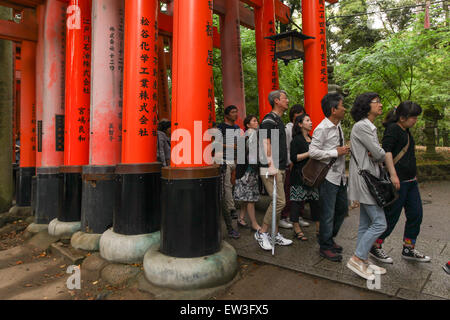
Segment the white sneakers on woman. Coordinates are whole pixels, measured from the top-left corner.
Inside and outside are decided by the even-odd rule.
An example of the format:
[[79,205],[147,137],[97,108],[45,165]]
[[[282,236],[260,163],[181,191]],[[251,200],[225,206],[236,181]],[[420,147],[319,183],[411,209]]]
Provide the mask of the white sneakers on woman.
[[370,261],[367,263],[361,261],[357,261],[352,258],[354,257],[350,258],[347,264],[347,267],[354,272],[365,279],[369,280],[373,280],[375,279],[375,275],[381,275],[386,274],[387,270],[372,263]]

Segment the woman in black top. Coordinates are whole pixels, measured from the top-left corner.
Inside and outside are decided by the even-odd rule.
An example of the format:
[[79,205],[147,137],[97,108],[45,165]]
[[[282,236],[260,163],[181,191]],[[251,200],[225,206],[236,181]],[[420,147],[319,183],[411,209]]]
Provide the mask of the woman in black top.
[[308,114],[302,114],[295,119],[293,129],[293,138],[290,147],[290,159],[293,164],[293,167],[291,173],[291,181],[290,198],[292,202],[290,219],[293,224],[294,234],[295,238],[305,241],[307,239],[304,235],[299,224],[299,216],[303,207],[301,202],[309,202],[312,220],[316,222],[316,235],[319,230],[319,193],[317,189],[309,187],[303,184],[302,169],[308,160],[309,158],[309,147],[312,138],[308,135],[312,128],[312,122]]
[[404,101],[395,109],[388,114],[384,124],[386,128],[382,142],[382,146],[386,153],[386,165],[389,171],[391,180],[394,185],[399,192],[399,198],[391,205],[385,209],[386,218],[388,226],[385,232],[377,239],[370,252],[371,256],[379,261],[387,263],[393,263],[392,258],[388,256],[382,248],[382,244],[385,238],[389,236],[397,223],[403,208],[405,209],[406,222],[404,231],[402,257],[409,260],[413,260],[423,262],[429,262],[431,259],[415,250],[415,243],[420,230],[423,214],[423,209],[416,176],[416,170],[415,144],[414,139],[409,130],[416,124],[418,116],[421,114],[422,110],[418,104],[410,101]]

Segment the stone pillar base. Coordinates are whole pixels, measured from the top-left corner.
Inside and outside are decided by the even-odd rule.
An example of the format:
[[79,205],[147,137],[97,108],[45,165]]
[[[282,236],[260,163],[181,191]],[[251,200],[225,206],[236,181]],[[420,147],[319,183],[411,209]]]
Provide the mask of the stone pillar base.
[[48,226],[48,233],[53,236],[63,238],[71,238],[72,235],[76,232],[80,230],[81,226],[81,221],[73,222],[63,222],[59,221],[56,217],[56,219],[52,220]]
[[160,233],[159,231],[147,234],[133,235],[124,235],[113,232],[112,228],[103,233],[100,239],[100,256],[110,262],[127,263],[137,263],[142,262],[145,254],[149,248],[155,245],[159,248],[160,237]]
[[99,251],[101,234],[91,233],[87,233],[80,231],[77,232],[72,235],[71,240],[71,246],[77,249],[79,249],[89,251]]
[[20,207],[22,206],[15,205],[10,208],[9,211],[10,214],[16,216],[31,216],[32,214],[32,209],[30,206],[24,207]]
[[26,229],[27,232],[34,234],[36,234],[42,231],[47,230],[49,225],[47,224],[41,224],[31,223]]
[[238,270],[237,255],[235,249],[226,242],[222,242],[222,249],[218,252],[207,256],[194,258],[177,258],[164,255],[159,250],[159,246],[154,246],[149,249],[145,255],[144,260],[144,273],[146,278],[150,283],[160,287],[164,287],[179,290],[186,290],[210,288],[223,285],[233,280]]

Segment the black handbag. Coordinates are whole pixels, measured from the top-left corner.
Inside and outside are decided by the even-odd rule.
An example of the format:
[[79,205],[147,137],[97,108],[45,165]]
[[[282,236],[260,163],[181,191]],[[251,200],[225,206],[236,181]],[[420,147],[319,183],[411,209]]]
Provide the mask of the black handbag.
[[371,194],[379,207],[384,208],[390,205],[398,199],[398,193],[391,181],[387,172],[381,165],[379,166],[380,170],[380,177],[373,176],[369,171],[359,168],[359,165],[352,152],[351,154],[356,164],[358,169],[358,173],[362,176]]

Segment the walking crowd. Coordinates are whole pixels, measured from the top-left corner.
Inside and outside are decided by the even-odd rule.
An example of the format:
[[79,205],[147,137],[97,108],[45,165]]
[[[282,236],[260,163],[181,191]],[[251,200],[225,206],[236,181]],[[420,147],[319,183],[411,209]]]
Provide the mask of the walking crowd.
[[[320,102],[325,117],[310,135],[313,125],[310,117],[301,105],[295,104],[289,111],[289,123],[285,125],[282,118],[289,108],[288,94],[281,89],[270,93],[268,98],[273,110],[265,115],[259,125],[257,115],[248,115],[244,120],[244,133],[239,136],[233,133],[241,128],[236,124],[238,114],[236,105],[227,106],[224,111],[224,122],[216,126],[226,138],[223,143],[222,186],[222,210],[229,237],[237,239],[240,235],[237,229],[233,228],[232,219],[236,220],[239,228],[251,228],[254,232],[254,238],[263,250],[272,250],[272,245],[289,246],[295,241],[309,241],[302,229],[310,224],[303,219],[305,204],[310,206],[310,218],[314,223],[320,256],[335,262],[341,262],[344,248],[335,242],[344,219],[348,215],[349,203],[359,203],[360,219],[356,244],[351,257],[346,264],[348,268],[365,279],[373,280],[376,274],[385,274],[387,270],[374,262],[393,263],[393,259],[383,250],[383,241],[393,232],[403,209],[406,217],[403,240],[402,255],[404,259],[426,262],[432,260],[428,256],[421,254],[415,247],[420,230],[423,214],[422,203],[418,187],[414,139],[410,132],[422,110],[419,105],[411,101],[404,101],[388,114],[383,123],[385,128],[381,144],[373,121],[384,113],[380,96],[373,92],[363,93],[356,98],[350,112],[355,123],[352,128],[349,142],[345,141],[341,123],[347,113],[342,96],[338,93],[328,93]],[[396,197],[389,205],[381,206],[375,198],[362,174],[363,170],[378,178],[387,171]],[[312,186],[304,178],[304,167],[311,161],[318,161],[327,165],[326,176],[320,184]],[[276,198],[267,208],[263,220],[258,222],[255,215],[255,204],[264,190],[271,197],[276,185]],[[238,139],[245,139],[245,162],[238,161]],[[159,153],[163,154],[168,139],[161,133]],[[291,240],[281,234],[277,227],[293,230]],[[273,205],[275,205],[275,240],[271,236]],[[350,158],[347,178],[346,171],[346,155]],[[267,134],[261,139],[257,139],[263,128]],[[235,203],[240,204],[238,213]],[[161,126],[163,132],[168,126]],[[161,156],[164,162],[168,157]]]
[[[290,123],[284,125],[282,117],[289,108],[289,98],[284,90],[270,92],[269,99],[272,109],[263,119],[259,126],[256,115],[248,115],[244,121],[245,130],[246,160],[244,164],[228,161],[224,170],[224,190],[223,213],[226,220],[236,219],[239,227],[253,228],[255,240],[263,250],[272,250],[272,245],[289,246],[296,240],[308,241],[301,228],[310,225],[302,217],[306,202],[310,208],[310,217],[315,224],[319,253],[322,257],[335,262],[341,262],[344,248],[334,241],[348,212],[349,202],[360,203],[360,220],[357,239],[353,254],[346,264],[348,268],[363,278],[373,280],[376,274],[383,274],[387,271],[374,262],[393,263],[393,259],[382,249],[383,242],[393,231],[404,208],[406,218],[402,252],[402,258],[428,263],[431,258],[416,251],[415,246],[420,230],[423,212],[416,174],[415,143],[409,129],[415,125],[422,110],[418,104],[406,100],[388,114],[383,124],[385,129],[381,144],[378,138],[377,129],[373,121],[384,113],[379,94],[371,92],[361,94],[356,98],[350,113],[355,122],[351,131],[350,142],[346,143],[341,124],[346,115],[343,97],[337,93],[331,93],[324,96],[320,104],[325,117],[310,136],[313,124],[301,105],[293,105],[289,112]],[[387,171],[397,194],[396,200],[385,208],[378,205],[361,174],[362,169],[379,178],[383,170]],[[322,183],[317,188],[304,182],[302,169],[311,158],[330,165]],[[268,195],[273,195],[274,179],[276,187],[276,200],[270,204],[260,225],[255,216],[255,204],[259,199],[260,189],[259,179]],[[229,105],[225,110],[224,123],[217,125],[224,137],[227,129],[236,130],[237,108]],[[258,141],[258,131],[262,129],[267,129],[267,135],[256,150],[248,150],[252,140]],[[274,242],[269,231],[272,226],[272,215],[274,202],[276,215],[275,236]],[[285,237],[278,231],[278,227],[293,229],[292,240]],[[239,232],[232,227],[231,223],[227,223],[228,235],[233,238],[239,238]],[[258,150],[266,160],[256,164],[250,158],[256,158]],[[236,139],[223,144],[227,148],[236,149]],[[271,133],[278,129],[278,143],[272,143]],[[346,175],[346,155],[350,156],[349,175]],[[240,212],[236,214],[235,201],[240,203]],[[244,220],[247,214],[249,219],[249,224]]]

